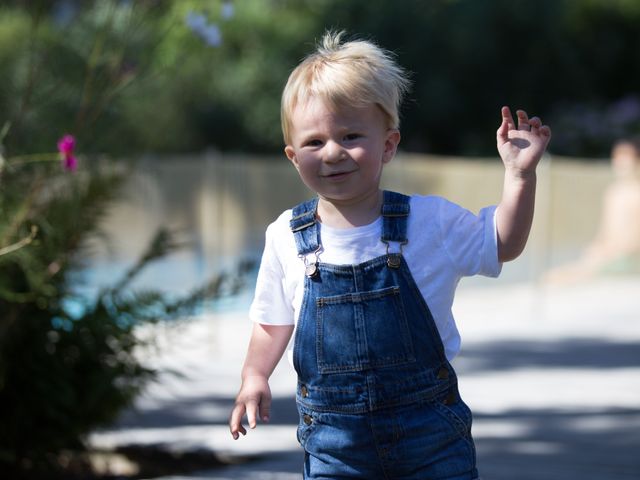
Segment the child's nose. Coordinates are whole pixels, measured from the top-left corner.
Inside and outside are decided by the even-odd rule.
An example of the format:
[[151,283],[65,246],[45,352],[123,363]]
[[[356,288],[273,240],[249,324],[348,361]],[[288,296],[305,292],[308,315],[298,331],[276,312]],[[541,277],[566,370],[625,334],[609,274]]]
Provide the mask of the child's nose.
[[346,158],[346,153],[343,147],[338,142],[328,141],[325,146],[325,150],[324,161],[328,163],[335,163],[340,161]]

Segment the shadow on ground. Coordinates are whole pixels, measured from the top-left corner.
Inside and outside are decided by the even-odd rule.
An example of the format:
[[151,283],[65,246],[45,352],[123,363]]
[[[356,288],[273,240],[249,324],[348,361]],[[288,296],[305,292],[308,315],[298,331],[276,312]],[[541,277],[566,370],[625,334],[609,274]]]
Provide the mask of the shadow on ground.
[[496,480],[507,480],[515,478],[522,480],[616,480],[637,479],[640,471],[640,458],[637,453],[640,442],[640,410],[616,410],[558,412],[553,410],[517,411],[493,415],[476,415],[475,420],[477,425],[486,425],[490,431],[492,425],[511,427],[513,433],[505,435],[481,435],[476,440],[479,468],[484,478]]
[[538,368],[567,368],[605,370],[633,367],[640,367],[640,343],[634,342],[618,342],[589,338],[576,338],[572,339],[533,341],[514,340],[485,342],[464,347],[462,352],[455,361],[457,370],[462,374],[471,374],[522,369],[531,367]]
[[[589,395],[589,390],[576,393],[576,408],[559,408],[513,409],[494,414],[478,413],[474,417],[479,468],[484,478],[490,480],[628,480],[640,478],[640,408],[623,409],[604,405],[600,408],[585,409],[578,406],[582,395]],[[527,369],[589,370],[596,379],[616,369],[639,367],[640,361],[640,347],[637,343],[605,341],[594,339],[572,339],[559,341],[513,341],[477,343],[466,348],[460,358],[457,367],[463,377],[505,371],[522,371],[526,379]],[[233,404],[233,398],[207,396],[165,402],[157,408],[126,412],[118,423],[117,428],[168,428],[192,425],[226,425],[226,416]],[[225,466],[216,473],[209,472],[195,478],[243,478],[278,479],[299,478],[302,458],[301,452],[292,450],[255,458],[248,464],[236,467],[232,465]],[[294,397],[273,399],[271,425],[290,425],[293,431],[298,422]],[[639,389],[638,377],[629,378],[628,389]],[[243,468],[243,472],[256,471],[255,475],[250,473],[234,474],[234,468]],[[588,387],[598,392],[597,381]],[[549,398],[545,405],[553,405],[553,398]],[[611,405],[617,404],[612,397]]]
[[[484,478],[495,480],[513,480],[517,474],[518,480],[616,480],[637,479],[640,471],[640,458],[637,454],[640,443],[640,408],[636,410],[622,409],[579,411],[556,411],[549,409],[514,411],[491,415],[475,414],[475,424],[483,434],[476,436],[478,464]],[[129,419],[123,419],[123,425],[142,427],[145,423],[157,427],[161,420],[166,427],[194,424],[188,415],[189,407],[184,405],[141,414],[130,414]],[[298,450],[253,458],[257,470],[272,469],[281,473],[300,473],[301,454]],[[291,399],[274,399],[272,424],[289,425],[295,430],[297,423],[295,401]],[[229,408],[234,401],[230,398],[202,399]],[[233,471],[233,466],[227,466],[224,470]]]

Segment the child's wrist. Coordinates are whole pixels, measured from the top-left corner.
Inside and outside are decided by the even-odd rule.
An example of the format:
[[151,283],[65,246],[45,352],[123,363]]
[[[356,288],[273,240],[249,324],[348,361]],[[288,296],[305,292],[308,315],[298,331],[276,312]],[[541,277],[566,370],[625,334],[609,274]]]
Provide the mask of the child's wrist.
[[241,378],[243,382],[256,381],[263,381],[267,383],[269,376],[263,372],[251,369],[252,370],[244,370],[241,374]]
[[505,179],[523,183],[536,182],[537,177],[536,168],[529,169],[511,168],[507,167],[505,171]]

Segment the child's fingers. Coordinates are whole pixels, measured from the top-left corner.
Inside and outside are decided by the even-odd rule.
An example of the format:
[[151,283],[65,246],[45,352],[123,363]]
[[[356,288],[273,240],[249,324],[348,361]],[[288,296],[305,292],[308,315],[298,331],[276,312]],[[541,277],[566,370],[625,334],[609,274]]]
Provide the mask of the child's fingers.
[[237,429],[236,429],[231,432],[234,439],[236,440],[239,438],[239,434],[241,434],[244,436],[247,434],[246,430],[242,424],[239,424]]
[[245,412],[245,408],[244,404],[237,404],[232,411],[229,423],[231,433],[233,438],[237,440],[239,437],[239,433],[246,436],[246,429],[243,427],[241,422]]
[[530,119],[529,120],[529,125],[530,125],[532,130],[535,129],[539,129],[542,125],[541,119],[537,116]]
[[513,124],[513,119],[510,112],[509,108],[505,106],[501,110],[502,117],[502,121],[500,126],[497,131],[497,137],[498,145],[505,144],[508,140],[508,134],[509,130],[515,128]]
[[549,126],[545,125],[541,126],[543,127],[540,127],[539,131],[543,136],[547,137],[551,137],[551,130]]
[[518,120],[518,130],[522,130],[529,131],[531,127],[530,121],[526,112],[522,110],[518,110],[516,113]]
[[551,133],[551,129],[547,125],[543,125],[541,119],[538,117],[534,117],[529,120],[529,124],[531,125],[531,131],[534,133],[543,137],[550,137]]
[[253,429],[257,427],[258,402],[254,401],[248,401],[246,406],[247,406],[246,410],[247,418],[248,423],[250,428]]
[[270,396],[264,396],[261,402],[259,407],[259,411],[260,417],[263,422],[268,422],[270,417],[271,400]]
[[506,121],[507,129],[512,130],[510,129],[515,129],[515,123],[510,110],[508,106],[504,106],[501,108],[501,112],[503,123],[505,123]]

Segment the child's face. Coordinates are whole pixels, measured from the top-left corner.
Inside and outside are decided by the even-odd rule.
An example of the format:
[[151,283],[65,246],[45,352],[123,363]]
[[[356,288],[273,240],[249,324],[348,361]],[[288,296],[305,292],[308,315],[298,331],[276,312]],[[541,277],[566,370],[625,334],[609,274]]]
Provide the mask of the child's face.
[[378,191],[383,165],[389,162],[395,153],[400,137],[399,130],[387,128],[385,116],[380,108],[375,105],[359,108],[345,106],[332,110],[322,99],[312,98],[296,107],[291,116],[291,140],[284,151],[298,171],[304,183],[323,199],[334,202],[352,204],[369,197],[373,193]]

